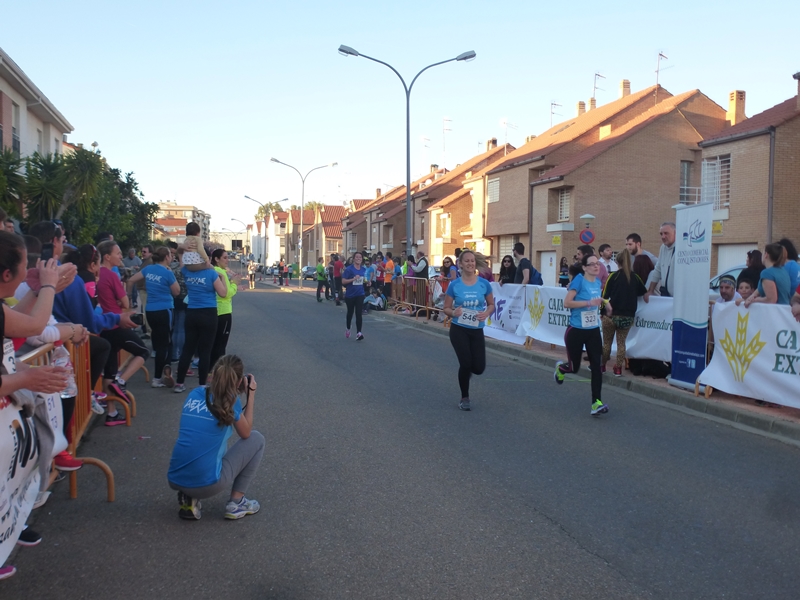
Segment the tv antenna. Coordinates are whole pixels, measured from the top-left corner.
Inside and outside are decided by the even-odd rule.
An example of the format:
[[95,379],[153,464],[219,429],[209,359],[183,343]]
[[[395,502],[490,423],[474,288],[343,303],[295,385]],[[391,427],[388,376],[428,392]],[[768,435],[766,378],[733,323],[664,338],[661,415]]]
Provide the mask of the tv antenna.
[[655,104],[659,103],[658,102],[658,94],[659,80],[660,72],[667,69],[672,68],[674,65],[669,66],[662,69],[660,65],[662,59],[668,60],[668,57],[661,51],[659,51],[657,59],[656,80],[656,86],[654,94]]
[[519,129],[517,125],[510,122],[505,118],[500,121],[501,126],[503,126],[505,130],[504,143],[504,156],[507,155],[508,135],[508,129],[510,128],[514,130],[518,130]]
[[603,88],[599,88],[597,85],[598,78],[606,79],[604,78],[606,77],[602,75],[598,72],[597,71],[594,75],[594,80],[592,98],[596,99],[596,90],[605,91]]
[[446,133],[453,130],[449,125],[453,121],[447,117],[443,117],[442,138],[442,166],[445,167],[446,145]]
[[553,115],[562,116],[561,114],[554,112],[555,107],[559,107],[563,106],[559,104],[554,101],[551,101],[550,106],[550,125],[552,128],[553,124]]

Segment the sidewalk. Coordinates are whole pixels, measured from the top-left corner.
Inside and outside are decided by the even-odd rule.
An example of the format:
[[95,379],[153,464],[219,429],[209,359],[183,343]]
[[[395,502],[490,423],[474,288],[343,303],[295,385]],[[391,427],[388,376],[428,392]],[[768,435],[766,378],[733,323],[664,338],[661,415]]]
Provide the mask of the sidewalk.
[[[603,385],[620,388],[661,405],[691,413],[700,413],[711,419],[728,424],[749,432],[800,447],[800,410],[782,406],[771,408],[756,405],[752,399],[740,397],[715,390],[709,399],[699,396],[695,397],[692,392],[671,386],[666,380],[633,376],[629,371],[622,377],[616,377],[609,372],[604,375]],[[557,361],[564,360],[564,349],[540,342],[535,342],[530,350],[520,346],[486,337],[486,347],[490,351],[520,360],[554,369]],[[398,321],[405,325],[435,335],[447,337],[449,332],[441,323],[404,315],[398,315],[389,310],[380,315]],[[316,293],[316,282],[306,281],[302,290],[297,287],[295,279],[292,286],[279,288],[287,293],[298,293],[314,298]],[[277,288],[271,280],[259,282],[263,286]]]

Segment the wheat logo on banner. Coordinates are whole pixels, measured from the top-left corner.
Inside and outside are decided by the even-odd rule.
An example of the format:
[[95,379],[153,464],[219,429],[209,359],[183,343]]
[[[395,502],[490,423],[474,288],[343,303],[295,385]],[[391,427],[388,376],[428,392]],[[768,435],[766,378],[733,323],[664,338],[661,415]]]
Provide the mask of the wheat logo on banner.
[[724,352],[733,373],[735,381],[743,382],[744,377],[752,362],[767,343],[760,340],[760,330],[748,342],[747,333],[749,314],[745,315],[739,314],[737,320],[736,337],[735,342],[732,340],[728,330],[725,330],[725,335],[719,343]]
[[528,307],[531,323],[530,332],[537,328],[545,309],[544,303],[540,300],[540,290],[537,286],[534,291],[534,295],[533,300],[528,300]]

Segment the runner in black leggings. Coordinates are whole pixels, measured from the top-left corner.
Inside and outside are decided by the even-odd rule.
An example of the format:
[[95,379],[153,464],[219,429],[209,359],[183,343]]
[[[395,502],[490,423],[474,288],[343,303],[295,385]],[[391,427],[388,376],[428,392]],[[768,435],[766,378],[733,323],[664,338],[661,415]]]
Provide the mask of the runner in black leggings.
[[461,392],[460,410],[470,411],[469,384],[472,374],[483,374],[486,365],[485,344],[483,329],[486,320],[494,309],[494,301],[490,283],[485,279],[478,277],[476,269],[476,258],[473,252],[466,250],[460,255],[461,267],[461,277],[450,283],[447,290],[443,312],[452,318],[450,330],[450,339],[459,362],[458,379]]
[[185,334],[186,338],[179,362],[176,384],[173,389],[175,393],[182,393],[186,388],[184,381],[193,356],[197,353],[199,360],[199,385],[205,385],[210,366],[210,360],[218,326],[217,305],[217,295],[224,297],[229,293],[222,280],[213,268],[192,272],[183,266],[182,271],[187,289],[189,302],[186,311]]
[[357,333],[356,338],[359,342],[364,339],[362,332],[362,317],[364,294],[364,283],[366,271],[363,265],[363,256],[360,252],[356,252],[353,257],[353,263],[343,270],[341,281],[347,288],[345,292],[345,300],[347,307],[346,325],[347,325],[345,336],[349,339],[353,315],[355,312]]

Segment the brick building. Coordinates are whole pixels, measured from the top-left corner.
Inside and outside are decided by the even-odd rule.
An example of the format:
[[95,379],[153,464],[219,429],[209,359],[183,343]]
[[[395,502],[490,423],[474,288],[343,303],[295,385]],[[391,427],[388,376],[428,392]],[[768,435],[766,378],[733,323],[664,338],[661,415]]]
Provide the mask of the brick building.
[[748,119],[744,119],[744,91],[732,92],[732,103],[736,101],[740,106],[739,114],[729,111],[732,127],[714,136],[710,136],[699,144],[702,149],[702,200],[715,202],[715,220],[712,241],[712,271],[719,272],[745,262],[747,251],[786,237],[798,243],[800,236],[800,114],[800,73],[796,73],[798,94],[771,108]]
[[[282,257],[289,262],[299,262],[299,253],[298,242],[300,239],[301,211],[298,209],[292,209],[288,211],[284,236],[284,252]],[[302,213],[303,229],[305,229],[314,222],[314,212],[306,208]]]
[[304,229],[303,242],[303,247],[305,251],[303,265],[317,265],[317,258],[328,256],[333,253],[343,254],[342,221],[346,215],[348,208],[344,206],[332,205],[323,205],[315,208],[313,221]]

